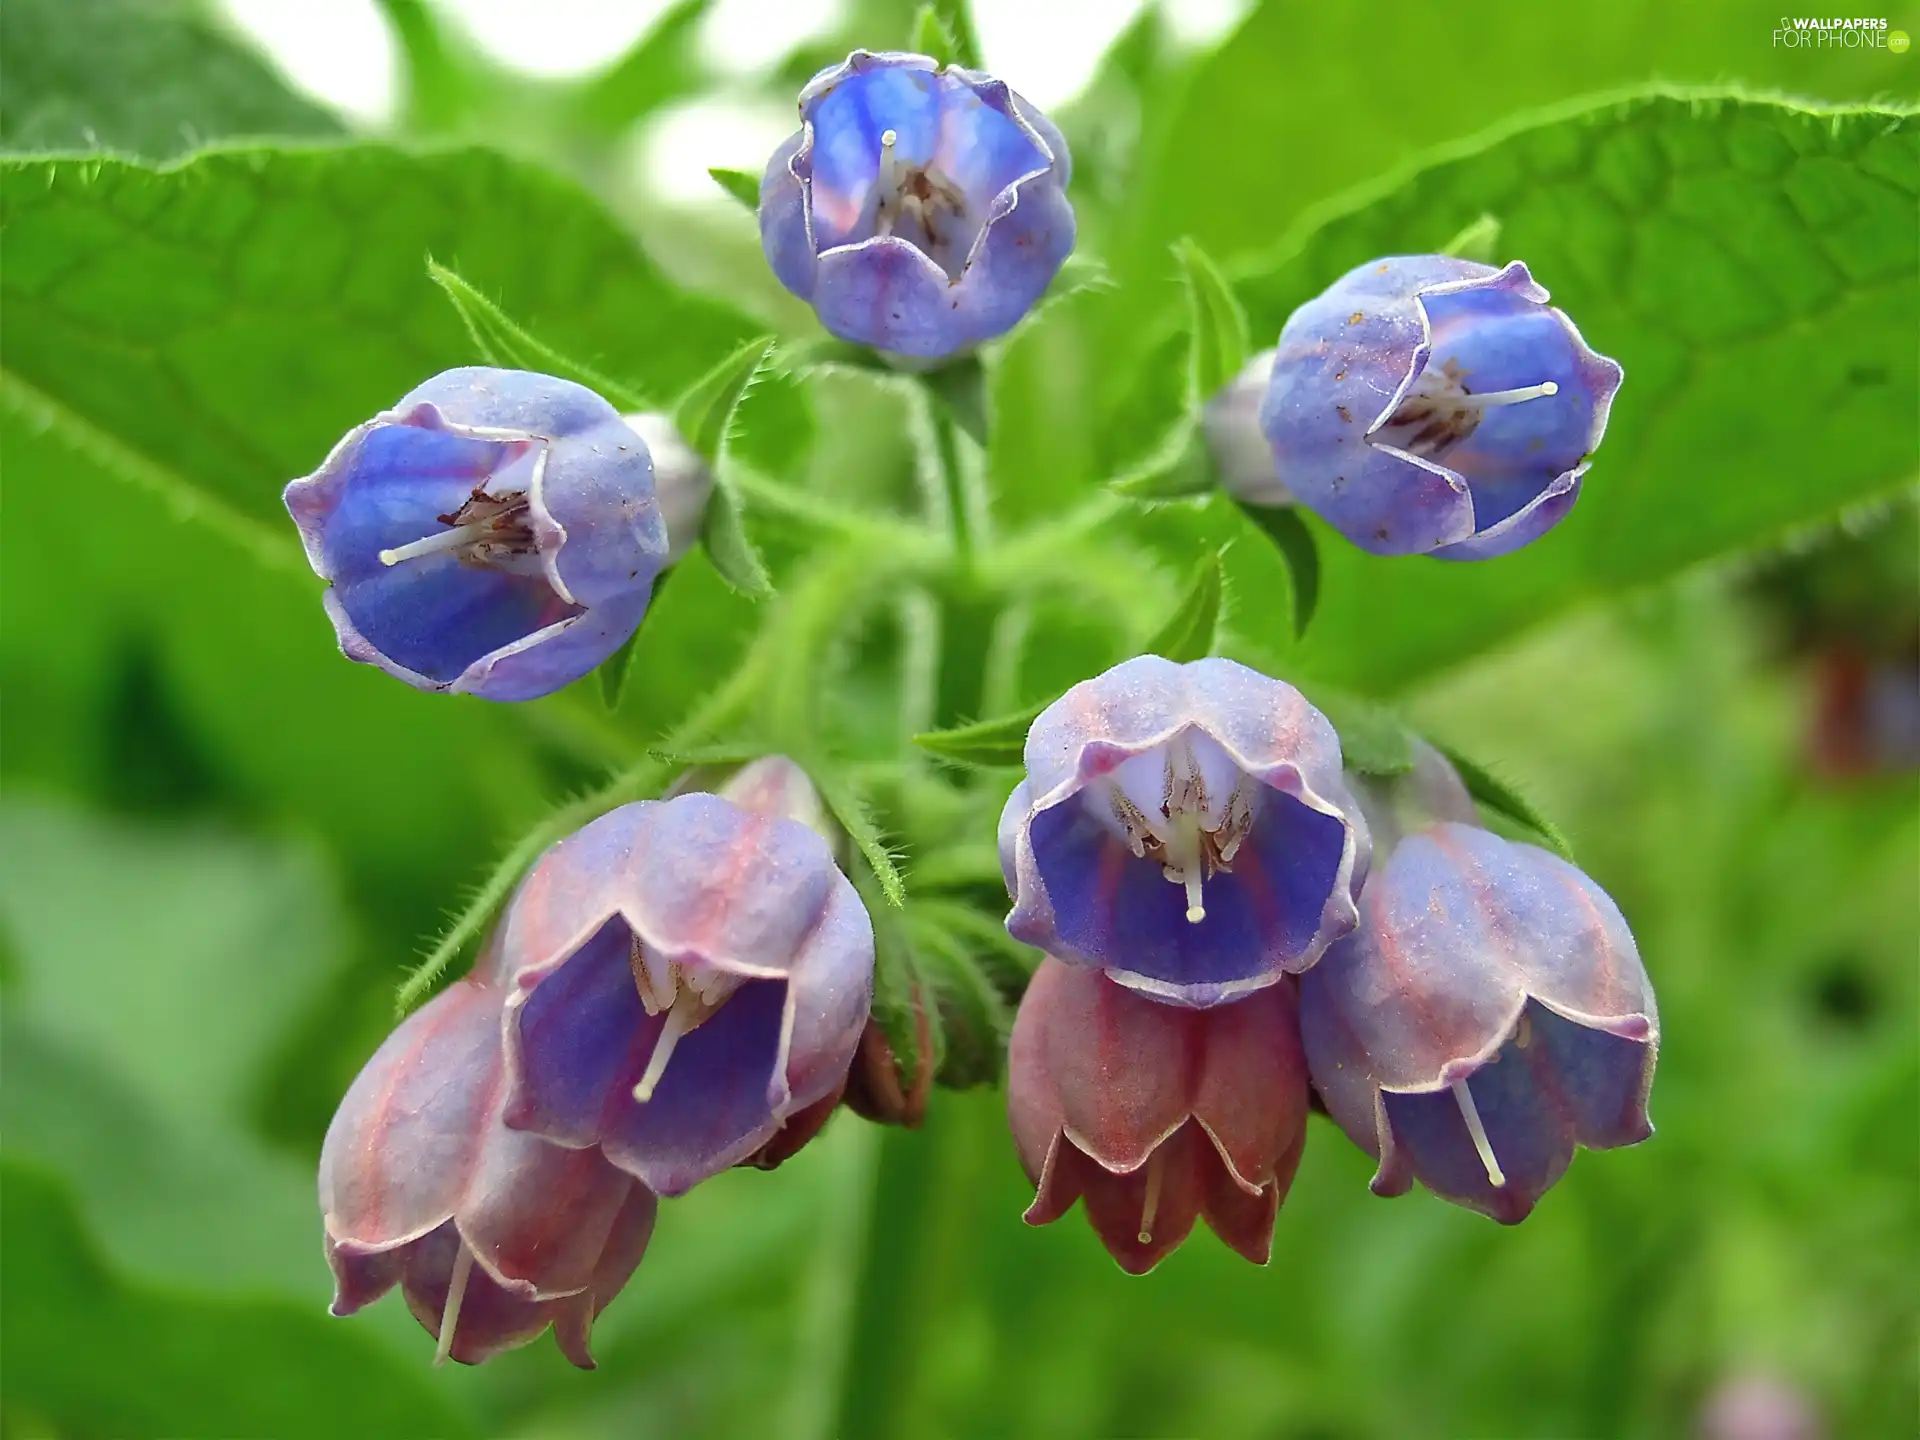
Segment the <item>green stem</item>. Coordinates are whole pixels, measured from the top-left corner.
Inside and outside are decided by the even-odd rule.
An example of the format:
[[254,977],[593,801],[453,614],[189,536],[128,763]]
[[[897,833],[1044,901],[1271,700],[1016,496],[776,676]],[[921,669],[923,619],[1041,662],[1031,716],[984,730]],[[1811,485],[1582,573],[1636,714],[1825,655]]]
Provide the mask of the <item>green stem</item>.
[[944,404],[930,399],[928,407],[934,440],[934,461],[940,474],[954,551],[962,574],[971,570],[976,549],[968,492],[962,467],[958,424]]

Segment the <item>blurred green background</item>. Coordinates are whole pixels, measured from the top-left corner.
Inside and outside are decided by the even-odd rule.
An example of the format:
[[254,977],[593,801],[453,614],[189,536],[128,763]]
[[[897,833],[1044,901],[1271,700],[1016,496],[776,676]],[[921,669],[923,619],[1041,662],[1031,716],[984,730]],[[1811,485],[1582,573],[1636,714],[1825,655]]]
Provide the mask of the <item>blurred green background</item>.
[[[1392,696],[1414,723],[1492,765],[1558,822],[1631,920],[1662,1002],[1650,1144],[1580,1159],[1516,1230],[1441,1204],[1422,1193],[1391,1203],[1366,1191],[1370,1163],[1317,1120],[1266,1270],[1204,1234],[1142,1280],[1123,1275],[1076,1214],[1045,1231],[1020,1221],[1028,1197],[993,1089],[937,1090],[923,1129],[884,1131],[845,1115],[776,1175],[732,1172],[663,1208],[653,1250],[596,1330],[597,1374],[574,1373],[546,1341],[475,1370],[429,1370],[430,1346],[396,1299],[348,1322],[327,1317],[312,1167],[344,1085],[391,1025],[393,986],[488,866],[552,805],[633,757],[748,650],[757,620],[696,556],[648,622],[637,684],[616,713],[590,695],[519,708],[409,693],[336,655],[276,500],[344,429],[439,366],[473,358],[420,268],[427,252],[505,296],[509,309],[588,360],[667,393],[756,328],[804,336],[810,319],[772,286],[751,224],[724,194],[684,185],[708,164],[757,167],[812,69],[857,45],[897,46],[913,8],[890,0],[821,5],[812,31],[750,66],[714,56],[742,6],[684,3],[574,80],[530,75],[490,51],[450,5],[339,6],[338,31],[386,36],[389,96],[357,116],[287,88],[271,5],[15,0],[0,12],[0,146],[12,154],[104,149],[154,165],[236,136],[404,141],[402,150],[326,149],[184,171],[190,184],[135,167],[64,170],[8,190],[0,310],[0,1432],[9,1435],[1610,1436],[1699,1434],[1702,1407],[1731,1378],[1768,1375],[1800,1393],[1828,1434],[1913,1434],[1920,1406],[1920,702],[1911,174],[1887,300],[1803,295],[1763,226],[1723,273],[1666,250],[1667,285],[1614,296],[1516,181],[1446,150],[1523,112],[1651,81],[1778,90],[1823,101],[1911,98],[1920,56],[1780,49],[1759,4],[1623,2],[1603,10],[1470,4],[976,7],[987,64],[1061,117],[1074,144],[1083,251],[1104,261],[1118,288],[1072,299],[1024,330],[995,366],[994,512],[1011,529],[1092,493],[1164,420],[1164,366],[1180,303],[1168,245],[1191,234],[1240,277],[1260,341],[1288,307],[1292,273],[1401,222],[1335,198],[1440,153],[1439,178],[1396,191],[1441,242],[1460,222],[1441,211],[1514,190],[1508,230],[1602,350],[1649,311],[1678,316],[1670,346],[1629,365],[1617,452],[1601,454],[1579,522],[1500,575],[1418,561],[1377,573],[1323,538],[1328,599],[1315,637],[1295,654],[1277,639],[1273,565],[1249,532],[1228,567],[1233,652]],[[757,392],[752,460],[836,503],[909,510],[918,492],[896,394],[855,375]],[[1191,534],[1218,536],[1212,509],[1119,549],[1139,573],[1110,577],[1110,624],[1087,620],[1069,549],[1034,552],[1066,578],[1021,612],[1028,639],[985,678],[1003,707],[1066,683],[1122,652],[1183,574]],[[907,617],[850,640],[830,721],[878,754],[910,719],[886,711]],[[1727,287],[1778,301],[1784,335],[1839,336],[1808,358],[1704,319],[1691,331],[1690,298]],[[1088,50],[1089,73],[1021,76],[1051,35]],[[1723,408],[1655,431],[1653,394],[1706,392]],[[783,588],[811,574],[799,545],[767,540]],[[1890,368],[1845,348],[1891,326]]]

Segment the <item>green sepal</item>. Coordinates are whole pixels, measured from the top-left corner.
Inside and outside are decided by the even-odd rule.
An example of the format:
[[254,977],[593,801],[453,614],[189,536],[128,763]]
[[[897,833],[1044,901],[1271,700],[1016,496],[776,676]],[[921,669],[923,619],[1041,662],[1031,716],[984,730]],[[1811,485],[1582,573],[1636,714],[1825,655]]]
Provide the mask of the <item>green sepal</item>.
[[1290,580],[1294,632],[1297,639],[1305,635],[1318,603],[1320,584],[1320,560],[1316,539],[1305,523],[1297,505],[1259,506],[1240,503],[1246,517],[1271,540],[1287,564]]
[[429,257],[426,264],[429,278],[442,290],[456,311],[483,362],[500,368],[533,371],[568,379],[592,389],[623,412],[636,412],[651,408],[644,396],[634,389],[556,351],[507,317],[503,311],[460,275]]
[[1550,849],[1569,861],[1573,859],[1572,848],[1563,832],[1535,805],[1513,786],[1458,750],[1436,742],[1436,747],[1455,767],[1470,794],[1480,805],[1536,836]]
[[1180,265],[1188,303],[1189,346],[1188,357],[1188,404],[1196,413],[1240,373],[1250,355],[1249,326],[1247,314],[1219,266],[1190,238],[1181,239],[1172,249]]
[[759,204],[760,179],[746,171],[725,167],[709,167],[708,172],[711,178],[733,198],[741,203],[751,212],[757,213]]
[[1187,663],[1212,654],[1222,605],[1224,581],[1221,554],[1213,553],[1203,558],[1196,568],[1188,589],[1174,612],[1155,634],[1142,646],[1141,653],[1157,655],[1176,663]]

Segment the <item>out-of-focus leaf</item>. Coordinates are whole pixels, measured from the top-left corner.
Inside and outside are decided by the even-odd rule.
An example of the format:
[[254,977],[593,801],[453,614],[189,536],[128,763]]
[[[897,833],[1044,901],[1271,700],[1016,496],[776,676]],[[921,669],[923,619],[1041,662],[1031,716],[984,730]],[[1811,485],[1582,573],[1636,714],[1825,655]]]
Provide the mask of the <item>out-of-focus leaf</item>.
[[79,1433],[315,1436],[473,1434],[471,1421],[434,1393],[424,1376],[354,1331],[294,1302],[169,1290],[118,1275],[108,1268],[78,1222],[70,1193],[45,1171],[9,1160],[0,1164],[8,1283],[0,1290],[0,1319],[8,1338],[9,1400]]
[[957,63],[956,44],[953,36],[935,6],[930,3],[921,5],[915,20],[909,48],[913,51],[927,55],[943,65]]
[[649,409],[646,400],[636,392],[563,355],[524,330],[456,272],[429,258],[427,265],[429,277],[443,290],[465,327],[482,361],[492,366],[545,373],[577,382],[594,390],[625,413]]
[[292,92],[266,62],[226,34],[189,0],[11,0],[0,12],[0,150],[110,150],[162,160],[215,141],[244,136],[326,137],[339,133],[340,123],[324,108]]
[[772,593],[772,583],[764,562],[746,530],[737,491],[722,478],[716,475],[716,483],[707,508],[701,539],[715,570],[734,590],[750,598],[763,598]]
[[1191,418],[1184,417],[1175,421],[1161,445],[1133,468],[1110,482],[1110,488],[1116,493],[1134,500],[1156,500],[1179,499],[1206,493],[1217,485],[1217,473],[1199,427]]
[[[982,63],[979,39],[971,11],[970,0],[932,0],[922,8],[921,15],[931,15],[948,46],[947,53],[934,58],[968,68],[979,69]],[[919,33],[922,22],[916,22],[916,37]]]
[[1187,293],[1189,335],[1188,388],[1189,406],[1197,410],[1239,373],[1249,354],[1248,319],[1229,281],[1203,249],[1189,237],[1173,246]]
[[1199,562],[1185,594],[1174,612],[1155,634],[1142,645],[1140,653],[1156,655],[1183,664],[1212,654],[1223,599],[1223,576],[1220,556],[1212,553]]
[[1438,746],[1459,773],[1469,792],[1480,804],[1541,837],[1550,848],[1569,860],[1573,858],[1571,847],[1564,834],[1543,812],[1515,787],[1453,747]]
[[1320,567],[1318,546],[1313,532],[1308,528],[1296,506],[1255,506],[1242,506],[1245,514],[1274,544],[1286,561],[1290,578],[1294,634],[1297,638],[1305,635],[1318,604]]
[[709,167],[708,173],[719,186],[751,212],[757,212],[759,204],[760,178],[745,171],[726,167]]
[[924,374],[920,377],[927,388],[943,405],[958,426],[983,447],[989,443],[989,418],[986,374],[977,355],[969,355]]
[[1497,216],[1485,213],[1465,226],[1450,240],[1438,248],[1438,253],[1486,264],[1497,264],[1497,256],[1501,235],[1501,226]]
[[619,60],[581,87],[571,101],[576,123],[609,136],[626,132],[641,118],[697,89],[706,72],[698,57],[698,28],[711,8],[712,0],[677,0]]
[[1808,111],[1781,102],[1658,94],[1589,106],[1512,128],[1378,187],[1284,245],[1277,260],[1247,273],[1238,289],[1260,329],[1275,329],[1294,306],[1369,257],[1438,245],[1484,212],[1501,216],[1501,253],[1522,256],[1596,349],[1621,361],[1627,376],[1579,502],[1567,521],[1523,552],[1480,565],[1370,557],[1349,546],[1326,546],[1321,611],[1298,656],[1301,670],[1374,694],[1410,684],[1575,604],[1642,586],[1706,559],[1753,550],[1912,482],[1920,449],[1920,419],[1910,401],[1920,383],[1920,233],[1911,221],[1920,188],[1920,118],[1884,110]]

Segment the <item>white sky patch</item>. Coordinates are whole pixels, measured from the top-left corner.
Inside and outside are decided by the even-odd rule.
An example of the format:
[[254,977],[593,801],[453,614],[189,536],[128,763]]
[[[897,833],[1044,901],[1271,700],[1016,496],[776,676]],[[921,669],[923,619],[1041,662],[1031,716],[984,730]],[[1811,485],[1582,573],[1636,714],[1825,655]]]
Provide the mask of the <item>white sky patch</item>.
[[396,47],[384,18],[371,0],[330,0],[326,5],[293,3],[288,0],[223,0],[231,21],[267,53],[291,84],[364,125],[378,126],[392,120],[399,84]]
[[585,76],[607,66],[647,33],[670,7],[672,0],[435,0],[435,9],[455,21],[492,60],[525,74],[555,79]]
[[773,150],[799,126],[793,107],[774,103],[751,104],[718,98],[702,98],[668,107],[649,119],[635,139],[635,164],[648,192],[671,204],[733,204],[708,173],[709,167],[735,168],[759,176]]
[[747,75],[771,68],[796,47],[817,36],[825,34],[839,22],[843,11],[842,0],[718,0],[703,24],[699,39],[699,55],[704,62],[724,74]]

